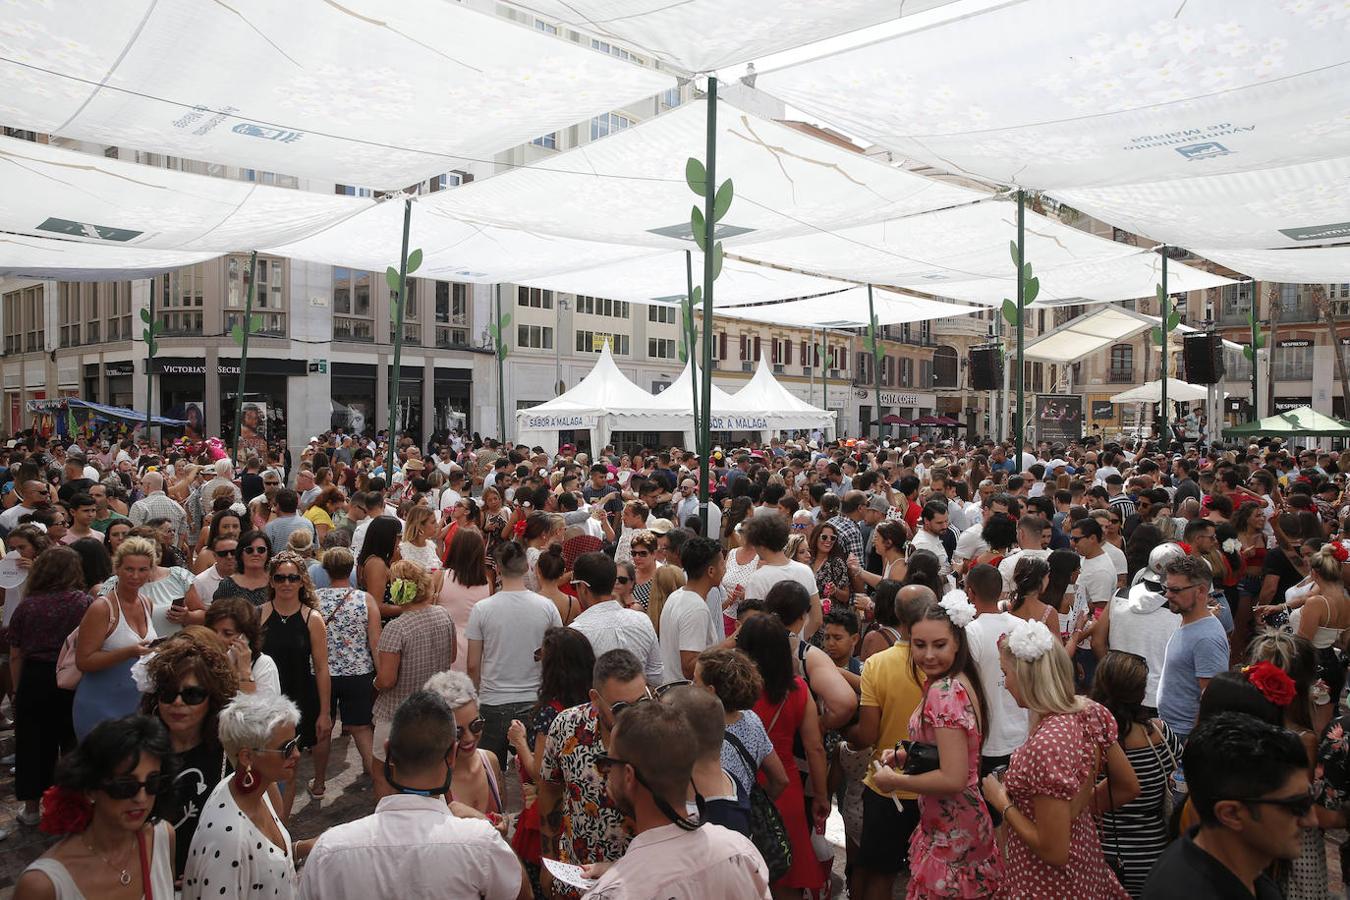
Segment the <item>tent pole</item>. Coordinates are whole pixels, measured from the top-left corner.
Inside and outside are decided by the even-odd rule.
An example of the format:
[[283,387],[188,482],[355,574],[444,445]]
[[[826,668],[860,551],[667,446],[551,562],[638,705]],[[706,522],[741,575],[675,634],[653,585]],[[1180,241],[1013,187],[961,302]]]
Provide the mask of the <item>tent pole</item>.
[[716,189],[717,107],[717,77],[709,76],[707,80],[706,157],[705,163],[704,208],[705,237],[703,245],[703,333],[702,337],[704,368],[702,374],[702,404],[703,416],[698,424],[705,452],[700,453],[700,475],[699,492],[701,532],[708,536],[709,472],[711,448],[711,374],[713,297],[714,275],[713,271],[715,218],[714,211]]
[[[813,325],[809,331],[810,338],[809,343],[808,357],[803,361],[810,371],[809,392],[810,403],[814,404],[814,393],[815,371],[816,367],[814,364],[816,345],[815,334],[815,329]],[[1346,402],[1350,402],[1350,397],[1348,397]]]
[[[154,282],[152,281],[149,299],[149,320],[146,326],[148,337],[147,343],[146,382],[146,409],[145,430],[147,442],[151,440],[152,434],[152,404],[153,362],[155,354],[155,338],[154,334],[155,320],[155,297]],[[168,278],[170,274],[166,273],[161,278]]]
[[877,441],[879,445],[883,435],[880,394],[881,379],[880,364],[882,355],[874,310],[873,285],[867,284],[867,291],[869,310],[869,332],[872,344],[872,351],[874,375],[873,383],[874,391],[874,418],[877,430]]
[[[495,288],[495,297],[496,319],[498,331],[494,351],[496,358],[498,381],[498,424],[499,440],[504,442],[506,437],[505,397],[504,374],[504,363],[502,350],[504,337],[501,333],[502,324],[501,283],[496,283]],[[592,455],[598,454],[601,448],[597,447],[591,447]]]
[[692,251],[685,250],[687,288],[686,299],[681,312],[682,325],[686,328],[685,340],[691,377],[691,388],[692,410],[696,429],[694,448],[695,453],[701,457],[706,452],[702,445],[703,434],[697,427],[699,420],[701,382],[695,381],[693,377],[700,367],[696,362],[698,356],[697,329],[695,316],[692,268]]
[[1169,334],[1168,321],[1170,314],[1168,288],[1168,249],[1166,245],[1161,248],[1162,258],[1160,307],[1160,327],[1162,338],[1161,418],[1159,435],[1160,447],[1165,448],[1170,446],[1168,426],[1169,419],[1168,380],[1170,374],[1169,357]]
[[395,323],[393,369],[390,385],[388,432],[388,448],[385,467],[386,478],[391,482],[395,464],[397,443],[396,430],[401,381],[401,356],[403,341],[405,302],[409,248],[409,239],[411,208],[411,198],[406,198],[404,209],[398,289],[395,304]]
[[241,352],[238,382],[236,393],[233,435],[233,440],[228,450],[238,459],[244,397],[249,337],[252,330],[251,319],[255,290],[257,250],[251,252],[248,273],[248,284],[242,328]]
[[1258,305],[1259,295],[1254,282],[1250,282],[1251,289],[1250,313],[1249,318],[1251,329],[1250,339],[1251,357],[1250,383],[1251,387],[1251,414],[1248,421],[1257,421],[1259,408],[1258,379],[1258,362],[1259,354],[1257,349],[1258,333]]
[[1024,340],[1025,332],[1025,306],[1024,302],[1025,282],[1025,196],[1022,190],[1017,191],[1017,283],[1016,368],[1016,408],[1014,412],[1014,456],[1016,471],[1020,472],[1022,467],[1022,454],[1024,434],[1025,388]]

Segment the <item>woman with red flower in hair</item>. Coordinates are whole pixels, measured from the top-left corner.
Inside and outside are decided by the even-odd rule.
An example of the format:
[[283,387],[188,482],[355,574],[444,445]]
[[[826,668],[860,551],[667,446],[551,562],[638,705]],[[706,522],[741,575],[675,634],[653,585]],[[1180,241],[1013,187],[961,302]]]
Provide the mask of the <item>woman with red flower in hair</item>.
[[173,898],[174,830],[162,817],[170,798],[173,778],[173,756],[167,733],[160,722],[144,715],[104,721],[93,728],[77,749],[62,759],[55,776],[56,784],[44,794],[41,830],[64,837],[27,868],[16,883],[15,899],[91,897],[114,900],[148,897]]
[[1292,603],[1285,603],[1290,608],[1289,625],[1294,632],[1310,641],[1315,651],[1318,683],[1314,685],[1312,726],[1318,734],[1325,729],[1339,701],[1345,682],[1346,668],[1336,650],[1344,633],[1350,628],[1350,598],[1342,581],[1342,567],[1350,562],[1350,552],[1343,541],[1331,541],[1322,546],[1309,560],[1310,575],[1314,586],[1301,606],[1294,608]]

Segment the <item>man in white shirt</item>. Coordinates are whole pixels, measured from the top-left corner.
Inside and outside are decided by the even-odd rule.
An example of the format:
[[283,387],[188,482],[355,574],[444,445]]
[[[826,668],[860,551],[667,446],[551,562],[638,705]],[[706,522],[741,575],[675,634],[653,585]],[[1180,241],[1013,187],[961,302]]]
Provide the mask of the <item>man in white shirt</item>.
[[948,528],[948,516],[946,504],[941,500],[931,500],[923,505],[920,523],[920,529],[911,542],[911,547],[916,550],[927,550],[936,556],[940,564],[940,575],[945,578],[953,570],[941,536]]
[[981,751],[981,776],[986,775],[996,767],[1006,765],[1012,752],[1025,742],[1028,731],[1028,715],[1007,690],[1000,659],[999,639],[1010,631],[1019,620],[1012,614],[999,611],[998,605],[1002,590],[1002,577],[992,566],[981,564],[971,568],[965,579],[965,592],[979,614],[965,629],[971,655],[975,662],[988,709],[989,721]]
[[1123,518],[1118,511],[1110,509],[1096,509],[1091,511],[1089,515],[1101,526],[1104,535],[1103,548],[1115,568],[1118,587],[1123,587],[1128,573],[1128,565],[1123,550],[1109,540],[1113,532],[1118,535],[1120,531]]
[[19,525],[19,519],[40,509],[50,506],[51,500],[50,488],[46,482],[36,479],[25,482],[20,493],[23,499],[21,503],[11,507],[0,514],[0,528],[5,535]]
[[1077,584],[1093,607],[1100,608],[1110,601],[1116,590],[1117,580],[1115,567],[1103,548],[1103,533],[1100,525],[1094,518],[1088,517],[1073,523],[1070,539],[1071,546],[1083,558]]
[[464,474],[462,470],[456,470],[449,473],[447,477],[447,485],[442,491],[438,505],[441,512],[441,522],[448,522],[450,518],[450,512],[461,500],[464,487]]
[[1017,561],[1024,555],[1045,559],[1049,558],[1050,550],[1045,547],[1045,534],[1049,528],[1049,523],[1043,518],[1037,515],[1027,514],[1019,518],[1017,530],[1018,542],[1018,550],[1008,555],[999,565],[999,571],[1003,578],[1005,594],[1011,594],[1016,590],[1013,575]]
[[623,856],[609,868],[586,896],[592,900],[646,900],[650,898],[716,898],[720,900],[769,900],[771,896],[768,873],[761,854],[746,836],[712,823],[698,824],[688,818],[686,800],[696,755],[694,743],[688,739],[689,723],[684,714],[669,704],[652,702],[635,704],[619,716],[610,737],[606,759],[612,761],[601,767],[608,797],[633,825],[634,835]]
[[802,636],[808,640],[821,625],[823,614],[818,588],[812,568],[802,563],[788,559],[783,552],[789,536],[789,525],[780,514],[748,517],[742,524],[741,539],[757,551],[761,564],[745,583],[746,599],[763,600],[774,586],[784,580],[794,580],[804,587],[810,599],[810,607]]
[[386,757],[385,777],[397,793],[379,799],[374,814],[329,828],[315,842],[300,880],[299,895],[302,900],[324,900],[335,897],[399,897],[421,900],[444,897],[480,897],[489,900],[521,900],[532,896],[531,884],[519,860],[496,828],[473,810],[453,802],[447,806],[453,754],[457,739],[457,724],[449,707],[437,694],[423,690],[411,694],[397,709],[386,746],[376,750]]
[[725,557],[718,542],[707,538],[691,538],[682,548],[680,561],[686,573],[686,586],[669,595],[661,611],[659,637],[663,666],[663,679],[666,683],[684,680],[692,681],[695,664],[699,654],[717,641],[712,623],[721,621],[720,613],[714,620],[707,598],[721,582],[725,569]]
[[1020,510],[1020,504],[1007,494],[994,494],[981,507],[979,520],[965,529],[958,537],[952,561],[953,568],[959,569],[989,548],[983,538],[982,533],[984,526],[993,515],[1015,516]]
[[211,605],[216,589],[224,578],[234,575],[236,568],[236,559],[237,537],[218,536],[210,549],[215,557],[215,563],[194,578],[194,586],[200,599],[206,607]]
[[621,649],[629,651],[643,664],[644,672],[649,683],[655,685],[662,684],[663,665],[660,644],[650,618],[640,610],[624,608],[613,596],[617,569],[616,563],[603,552],[582,554],[573,565],[573,583],[583,610],[569,626],[587,637],[597,658],[610,650]]

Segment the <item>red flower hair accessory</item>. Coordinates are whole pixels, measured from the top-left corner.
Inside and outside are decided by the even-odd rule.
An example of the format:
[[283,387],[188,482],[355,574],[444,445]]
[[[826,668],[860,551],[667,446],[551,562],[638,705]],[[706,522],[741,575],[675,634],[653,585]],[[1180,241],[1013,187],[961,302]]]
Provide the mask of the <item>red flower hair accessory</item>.
[[1333,556],[1338,562],[1343,564],[1350,560],[1350,550],[1347,549],[1344,542],[1340,541],[1335,541],[1331,543],[1331,552]]
[[1250,683],[1259,690],[1266,699],[1280,707],[1286,706],[1295,699],[1296,689],[1293,679],[1283,670],[1268,661],[1262,661],[1252,665],[1244,667],[1241,671]]
[[513,528],[514,536],[519,539],[523,537],[526,529],[526,519],[521,517],[515,524]]
[[92,817],[92,805],[83,793],[58,786],[51,786],[43,794],[41,804],[40,830],[45,833],[59,836],[81,833],[86,829]]
[[1193,550],[1192,546],[1186,542],[1182,541],[1177,541],[1176,543],[1184,552],[1188,556],[1192,554]]

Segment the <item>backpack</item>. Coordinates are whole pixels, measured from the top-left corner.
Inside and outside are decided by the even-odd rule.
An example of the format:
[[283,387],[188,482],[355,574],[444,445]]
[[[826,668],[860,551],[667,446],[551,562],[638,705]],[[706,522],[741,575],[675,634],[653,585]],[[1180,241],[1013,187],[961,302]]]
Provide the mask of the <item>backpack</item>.
[[774,881],[784,876],[792,866],[792,849],[789,837],[780,813],[767,794],[754,778],[754,774],[759,768],[742,742],[728,730],[724,736],[737,751],[751,774],[750,805],[750,839],[761,854],[768,870],[770,881]]

